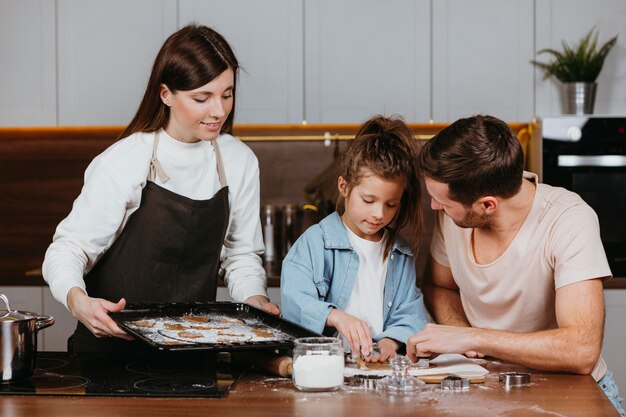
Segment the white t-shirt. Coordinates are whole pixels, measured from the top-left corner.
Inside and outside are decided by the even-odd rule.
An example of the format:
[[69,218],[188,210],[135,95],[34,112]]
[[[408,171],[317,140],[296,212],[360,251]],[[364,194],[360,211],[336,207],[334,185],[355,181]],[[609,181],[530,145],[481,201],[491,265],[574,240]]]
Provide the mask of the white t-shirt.
[[373,337],[383,331],[383,314],[384,292],[387,269],[387,259],[383,260],[384,244],[384,238],[377,242],[366,240],[358,236],[346,226],[348,237],[353,248],[359,257],[359,265],[354,287],[346,307],[345,312],[358,318],[368,323],[370,332]]
[[[84,277],[119,236],[131,215],[140,205],[142,191],[146,183],[156,133],[136,133],[115,143],[92,161],[86,171],[84,185],[69,214],[58,226],[43,263],[43,275],[55,298],[65,306],[68,291],[75,286],[85,289]],[[231,135],[223,134],[217,140],[220,149],[229,190],[230,214],[228,227],[221,253],[221,265],[232,299],[242,302],[251,295],[266,295],[266,279],[260,256],[264,248],[260,224],[260,194],[258,160],[249,147]],[[209,141],[186,143],[176,140],[161,129],[157,157],[169,180],[163,183],[157,175],[155,184],[183,196],[198,200],[211,199],[220,188],[214,149]]]
[[[472,229],[459,227],[443,212],[438,213],[431,246],[431,254],[438,263],[451,268],[454,279],[459,288],[463,307],[470,324],[474,327],[490,327],[494,329],[516,332],[530,332],[557,328],[555,308],[555,290],[566,285],[590,279],[608,277],[611,273],[601,241],[597,215],[578,195],[565,189],[538,183],[536,175],[525,171],[524,178],[533,178],[537,185],[535,197],[529,213],[513,241],[499,258],[488,264],[479,264],[475,262],[471,241]],[[602,377],[607,368],[601,358],[593,372],[594,377]]]

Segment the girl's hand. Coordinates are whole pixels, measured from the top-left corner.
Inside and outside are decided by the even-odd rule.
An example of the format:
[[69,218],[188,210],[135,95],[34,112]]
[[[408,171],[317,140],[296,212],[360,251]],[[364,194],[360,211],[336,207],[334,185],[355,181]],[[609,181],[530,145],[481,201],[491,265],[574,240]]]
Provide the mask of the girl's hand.
[[80,287],[73,287],[69,292],[67,298],[68,302],[68,306],[72,314],[92,332],[97,337],[116,337],[130,341],[135,339],[123,331],[118,326],[108,315],[109,312],[118,312],[124,309],[126,302],[122,297],[116,304],[103,299],[89,297]]
[[333,308],[329,314],[326,323],[329,326],[335,327],[339,333],[345,337],[351,345],[352,351],[355,353],[365,357],[369,355],[372,349],[372,338],[370,333],[368,323],[340,310]]
[[398,343],[391,339],[387,338],[382,338],[378,343],[380,355],[370,355],[363,360],[370,363],[381,362],[385,362],[389,359],[396,356],[396,353],[399,347]]

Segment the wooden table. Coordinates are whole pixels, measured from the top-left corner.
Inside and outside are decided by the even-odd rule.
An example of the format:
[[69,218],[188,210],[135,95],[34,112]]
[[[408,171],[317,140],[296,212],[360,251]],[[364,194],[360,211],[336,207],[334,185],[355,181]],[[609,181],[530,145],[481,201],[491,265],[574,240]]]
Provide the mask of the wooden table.
[[526,370],[520,367],[482,359],[479,363],[490,371],[485,384],[473,384],[468,392],[448,392],[440,390],[437,385],[429,385],[416,397],[408,399],[392,399],[380,396],[374,392],[350,392],[343,390],[335,392],[307,393],[297,391],[288,379],[252,373],[245,375],[235,384],[227,397],[222,399],[183,399],[64,396],[60,397],[42,396],[0,396],[0,417],[32,417],[55,416],[71,417],[100,416],[112,417],[209,416],[266,416],[270,417],[285,416],[319,417],[348,416],[366,417],[371,416],[503,416],[618,416],[616,411],[597,384],[590,376],[539,372],[532,372],[532,382],[529,386],[505,390],[498,379],[498,372]]

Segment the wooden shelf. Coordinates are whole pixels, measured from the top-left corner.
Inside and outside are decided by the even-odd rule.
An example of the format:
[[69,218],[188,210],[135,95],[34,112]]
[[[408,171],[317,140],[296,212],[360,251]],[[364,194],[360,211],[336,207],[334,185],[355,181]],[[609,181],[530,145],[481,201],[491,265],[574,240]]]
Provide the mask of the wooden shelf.
[[[345,139],[352,139],[361,125],[355,124],[319,124],[301,125],[285,124],[283,125],[234,125],[232,134],[245,141],[267,141]],[[52,126],[50,127],[0,127],[0,140],[9,139],[74,139],[78,138],[91,139],[107,139],[116,140],[125,128],[124,126]],[[444,123],[409,124],[417,139],[428,139],[448,125]],[[517,135],[530,134],[529,123],[514,122],[508,124]]]

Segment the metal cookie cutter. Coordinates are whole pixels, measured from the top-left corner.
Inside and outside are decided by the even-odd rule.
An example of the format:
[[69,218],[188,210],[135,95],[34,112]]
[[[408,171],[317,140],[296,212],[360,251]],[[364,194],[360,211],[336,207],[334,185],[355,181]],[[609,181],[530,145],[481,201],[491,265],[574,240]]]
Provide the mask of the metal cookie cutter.
[[375,389],[376,387],[377,381],[383,378],[383,376],[377,375],[362,375],[358,374],[348,378],[344,386],[349,389]]
[[531,380],[531,374],[522,372],[505,372],[499,374],[499,380],[502,381],[504,388],[516,387],[525,386],[529,384]]
[[359,358],[363,358],[364,359],[371,356],[380,356],[380,350],[379,346],[377,342],[372,343],[372,348],[371,350],[367,356],[359,355],[352,351],[350,353],[350,359],[353,363],[354,362]]
[[469,390],[470,386],[470,379],[461,377],[458,376],[452,375],[446,377],[442,379],[441,384],[441,389],[443,390],[462,391]]

